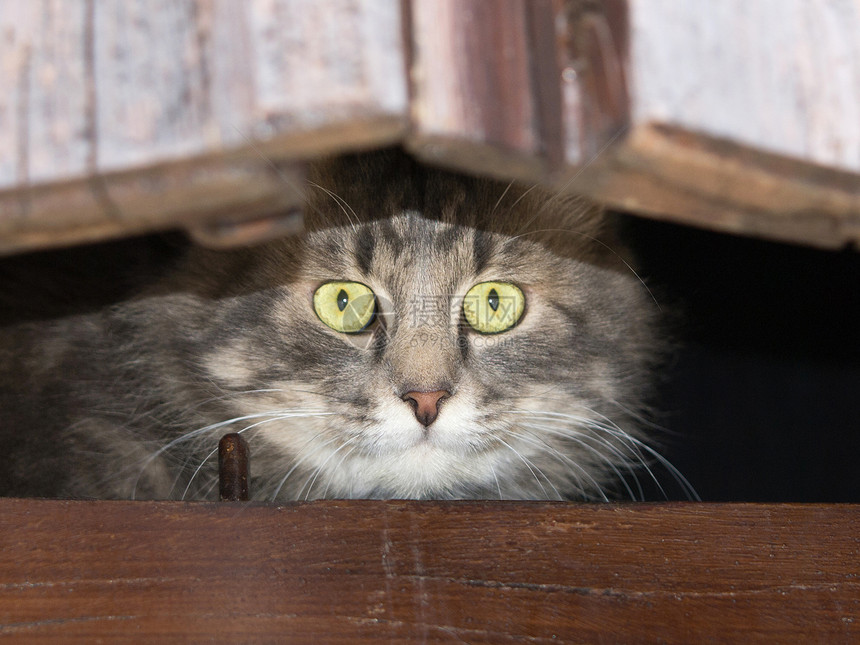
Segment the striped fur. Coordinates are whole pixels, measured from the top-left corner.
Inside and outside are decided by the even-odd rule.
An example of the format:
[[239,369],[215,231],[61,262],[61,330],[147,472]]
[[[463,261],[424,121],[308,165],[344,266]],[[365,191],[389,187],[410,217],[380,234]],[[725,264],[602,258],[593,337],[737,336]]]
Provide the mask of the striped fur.
[[[634,471],[654,457],[636,428],[659,346],[654,333],[657,307],[622,256],[609,219],[593,205],[538,189],[472,178],[419,166],[400,153],[391,151],[329,160],[316,166],[308,182],[307,235],[228,252],[191,248],[156,281],[133,296],[82,312],[7,322],[0,332],[0,422],[13,466],[0,476],[0,493],[115,498],[212,498],[217,479],[215,448],[222,433],[241,430],[251,443],[253,498],[272,500],[339,497],[607,499],[618,492],[636,497]],[[475,283],[487,280],[512,281],[526,294],[526,310],[518,326],[498,335],[481,335],[465,324],[458,299]],[[375,322],[361,334],[346,335],[327,328],[313,312],[312,294],[321,283],[332,280],[359,281],[375,291],[379,310]],[[411,390],[448,390],[435,422],[425,429],[402,396]]]

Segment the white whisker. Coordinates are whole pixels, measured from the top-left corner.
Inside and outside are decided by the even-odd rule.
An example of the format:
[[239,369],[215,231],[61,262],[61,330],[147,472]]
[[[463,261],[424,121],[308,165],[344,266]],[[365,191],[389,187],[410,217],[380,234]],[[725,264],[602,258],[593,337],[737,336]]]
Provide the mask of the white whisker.
[[177,445],[214,432],[240,422],[256,419],[277,417],[282,419],[293,418],[300,418],[312,416],[325,416],[333,413],[300,410],[288,412],[280,411],[269,411],[245,415],[214,423],[183,434],[165,444],[146,458],[140,466],[130,498],[135,499],[139,482],[144,472],[154,460]]
[[496,437],[496,440],[509,449],[518,457],[521,459],[533,476],[547,499],[549,499],[549,496],[545,488],[541,483],[539,478],[535,470],[541,474],[545,480],[552,487],[559,499],[563,499],[563,497],[545,474],[535,465],[503,439]]
[[[554,429],[545,426],[529,424],[524,424],[520,426],[530,428],[544,432],[549,432],[553,434],[575,442],[606,463],[626,489],[631,499],[637,499],[626,478],[621,473],[614,462],[606,455],[581,439],[577,437],[559,433]],[[577,462],[544,441],[535,433],[529,433],[542,443],[558,458],[581,471],[591,481],[595,488],[600,491],[604,501],[609,501],[598,482]],[[619,452],[618,454],[622,459],[621,463],[625,465],[630,474],[638,484],[634,472],[627,459]],[[639,486],[640,495],[639,500],[644,496]],[[609,449],[613,448],[610,444],[606,444]]]
[[492,208],[489,214],[491,217],[495,212],[515,182],[511,180],[508,184]]
[[[621,458],[623,462],[629,463],[630,459],[624,457],[614,445],[606,439],[600,437],[599,433],[605,434],[626,446],[630,453],[649,476],[665,498],[669,497],[656,475],[647,463],[645,453],[658,462],[674,479],[688,498],[696,500],[701,500],[694,488],[675,466],[656,450],[640,439],[625,431],[607,417],[594,410],[588,409],[589,413],[593,414],[594,418],[552,411],[541,411],[515,410],[510,413],[527,415],[533,421],[551,422],[557,424],[555,427],[546,426],[543,430],[557,434],[558,436],[574,440],[573,432],[580,438],[586,436],[601,443]],[[589,429],[593,433],[585,435],[581,429]]]
[[[256,428],[269,423],[281,421],[294,418],[305,418],[309,416],[317,416],[319,415],[299,414],[281,414],[268,419],[262,420],[238,430],[236,434],[242,434],[249,430]],[[190,478],[180,499],[184,500],[188,493],[193,482],[207,461],[217,454],[219,449],[216,445],[200,463]]]
[[489,466],[495,482],[496,486],[498,492],[499,500],[503,499],[502,491],[496,471],[490,462]]
[[[584,476],[589,479],[593,487],[600,495],[605,502],[609,501],[608,496],[604,493],[603,488],[600,484],[582,465],[577,463],[541,439],[534,433],[528,432],[528,437],[519,435],[523,439],[547,451],[562,463],[568,465],[571,469],[575,468],[581,471]],[[572,470],[571,470],[576,478],[581,492],[584,496],[586,493],[579,476]],[[599,455],[595,450],[594,452]]]
[[327,463],[342,449],[357,439],[357,437],[352,437],[345,442],[331,453],[312,473],[313,477],[308,485],[307,479],[306,482],[299,491],[298,496],[301,496],[301,492],[307,485],[307,492],[305,496],[305,500],[308,500],[312,489],[319,475],[323,470]]
[[[359,220],[358,216],[349,204],[341,197],[332,191],[312,181],[307,181],[308,184],[323,191],[325,193],[338,205],[350,224],[354,232],[358,231],[357,225],[356,225]],[[352,218],[350,215],[351,212]]]
[[[702,501],[692,485],[680,472],[674,465],[653,448],[644,442],[624,431],[608,418],[601,414],[593,410],[588,410],[601,418],[610,426],[604,429],[617,436],[621,436],[649,454],[657,460],[673,477],[688,497],[692,497],[696,501]],[[660,486],[659,482],[655,479],[655,483]]]
[[[359,444],[355,444],[350,450],[346,452],[338,463],[333,469],[335,472],[339,470],[341,466],[344,462],[359,446]],[[327,493],[331,483],[332,479],[331,477],[327,483],[322,495],[322,498],[327,498]],[[354,437],[354,439],[358,437]]]
[[[298,453],[298,457],[292,467],[291,467],[280,481],[270,499],[271,501],[275,501],[282,488],[290,476],[309,455],[304,453],[307,446],[318,438],[323,433],[318,433],[305,443],[299,451]],[[318,446],[316,448],[311,454],[315,454],[338,439],[338,437],[332,437]]]
[[[636,479],[632,466],[630,464],[630,458],[611,442],[601,436],[590,433],[585,433],[570,427],[567,423],[560,429],[564,432],[559,432],[559,428],[552,428],[548,426],[541,426],[540,429],[553,432],[564,438],[575,442],[592,451],[610,464],[613,464],[607,457],[585,442],[586,438],[599,443],[607,448],[619,458],[620,463],[625,464],[631,475]],[[591,420],[582,418],[579,424],[585,428],[595,429],[595,425]],[[644,465],[647,469],[647,465],[642,463],[643,459],[638,450],[631,450],[631,454],[636,455],[636,463]],[[623,480],[624,479],[616,469],[616,473]],[[541,420],[540,417],[535,417],[535,420]],[[550,420],[557,423],[557,419]],[[622,440],[622,445],[625,445]]]
[[[635,463],[645,470],[658,488],[663,496],[668,499],[668,496],[653,471],[648,464],[640,449],[646,445],[622,430],[609,427],[592,419],[580,417],[575,417],[578,424],[595,432],[608,434],[613,437],[630,450],[630,455],[635,458]],[[630,464],[631,459],[623,455],[612,443],[596,434],[590,433],[589,438],[600,442],[620,457],[623,462]],[[565,425],[551,430],[566,439],[569,435],[569,427]],[[558,419],[543,419],[546,421],[551,420],[558,423]]]

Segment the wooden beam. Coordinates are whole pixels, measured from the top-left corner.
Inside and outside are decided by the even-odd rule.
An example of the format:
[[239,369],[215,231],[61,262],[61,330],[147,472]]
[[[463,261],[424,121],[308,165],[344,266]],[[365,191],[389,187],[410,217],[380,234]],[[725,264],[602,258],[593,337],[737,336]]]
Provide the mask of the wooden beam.
[[[253,198],[233,200],[232,167],[265,169],[330,153],[402,143],[426,161],[485,175],[549,184],[557,189],[583,193],[616,208],[719,230],[828,247],[860,243],[860,40],[860,7],[837,0],[762,0],[754,5],[736,0],[705,7],[668,0],[280,0],[86,1],[69,4],[37,0],[0,6],[0,26],[3,30],[0,109],[0,252],[176,226],[197,229],[213,212],[212,200],[198,200],[200,184],[183,193],[184,171],[209,182],[206,194],[227,196],[214,215],[234,210],[237,219],[269,223],[244,227],[216,225],[220,234],[196,233],[197,239],[236,244],[295,226],[268,219],[299,204],[276,194],[268,180],[248,179]],[[153,173],[163,179],[179,167],[166,203],[142,215],[134,204],[149,200]]]
[[36,641],[60,638],[65,642],[183,640],[311,642],[601,642],[848,642],[860,639],[860,510],[857,506],[656,504],[588,505],[566,503],[323,501],[277,507],[251,504],[51,501],[0,499],[0,635]]
[[[66,3],[35,0],[0,6],[0,30],[4,34],[0,83],[5,89],[0,100],[0,252],[88,240],[167,227],[195,227],[204,219],[233,213],[235,219],[256,219],[297,206],[296,198],[279,195],[272,167],[289,160],[392,142],[403,136],[407,125],[407,93],[399,0],[255,0],[239,3],[228,0],[145,1],[132,3],[113,0]],[[161,199],[153,189],[166,184],[170,189]],[[247,227],[236,241],[250,241]],[[294,197],[297,187],[287,185],[285,190]]]
[[[440,0],[431,2],[412,2],[412,58],[411,77],[413,84],[412,131],[408,141],[410,147],[426,159],[502,177],[541,175],[543,165],[540,109],[535,92],[536,76],[531,63],[529,0],[501,0],[495,3],[476,0]],[[539,0],[536,4],[547,10],[549,3]],[[554,48],[550,45],[549,55],[555,57]]]
[[[767,0],[754,5],[738,0],[703,6],[666,0],[633,0],[512,2],[492,18],[478,14],[492,11],[479,0],[415,5],[413,22],[415,100],[410,148],[426,160],[476,172],[551,184],[558,189],[586,194],[613,207],[719,230],[828,247],[860,243],[860,43],[860,7],[836,1]],[[510,87],[528,88],[523,96]]]
[[618,207],[719,230],[829,247],[860,243],[860,41],[860,6],[833,1],[769,0],[754,3],[732,0],[703,6],[666,0],[627,0],[625,51],[618,52],[630,98],[629,120],[611,155],[595,160],[595,171],[582,173],[582,179],[593,186],[588,191]]

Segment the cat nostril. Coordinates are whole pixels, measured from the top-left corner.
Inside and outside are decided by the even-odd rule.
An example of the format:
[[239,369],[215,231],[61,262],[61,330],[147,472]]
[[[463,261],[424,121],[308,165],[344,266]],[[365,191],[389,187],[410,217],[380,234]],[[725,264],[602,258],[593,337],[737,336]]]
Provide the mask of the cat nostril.
[[401,397],[406,402],[412,406],[416,417],[425,427],[429,426],[434,422],[438,415],[441,400],[450,396],[450,392],[446,390],[438,390],[425,392],[417,391],[408,392]]

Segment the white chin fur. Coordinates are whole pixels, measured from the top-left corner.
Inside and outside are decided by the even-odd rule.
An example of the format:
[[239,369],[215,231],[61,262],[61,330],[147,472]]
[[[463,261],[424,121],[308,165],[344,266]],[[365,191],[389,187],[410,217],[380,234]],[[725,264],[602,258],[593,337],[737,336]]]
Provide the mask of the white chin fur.
[[480,435],[474,431],[475,420],[466,403],[456,397],[445,403],[436,422],[428,428],[419,423],[409,408],[398,401],[382,407],[382,422],[362,433],[360,441],[365,450],[359,455],[357,450],[337,468],[326,473],[330,479],[330,495],[333,488],[343,496],[356,497],[378,494],[406,498],[447,496],[454,487],[471,486],[486,486],[493,481],[492,462],[498,459],[481,450]]

